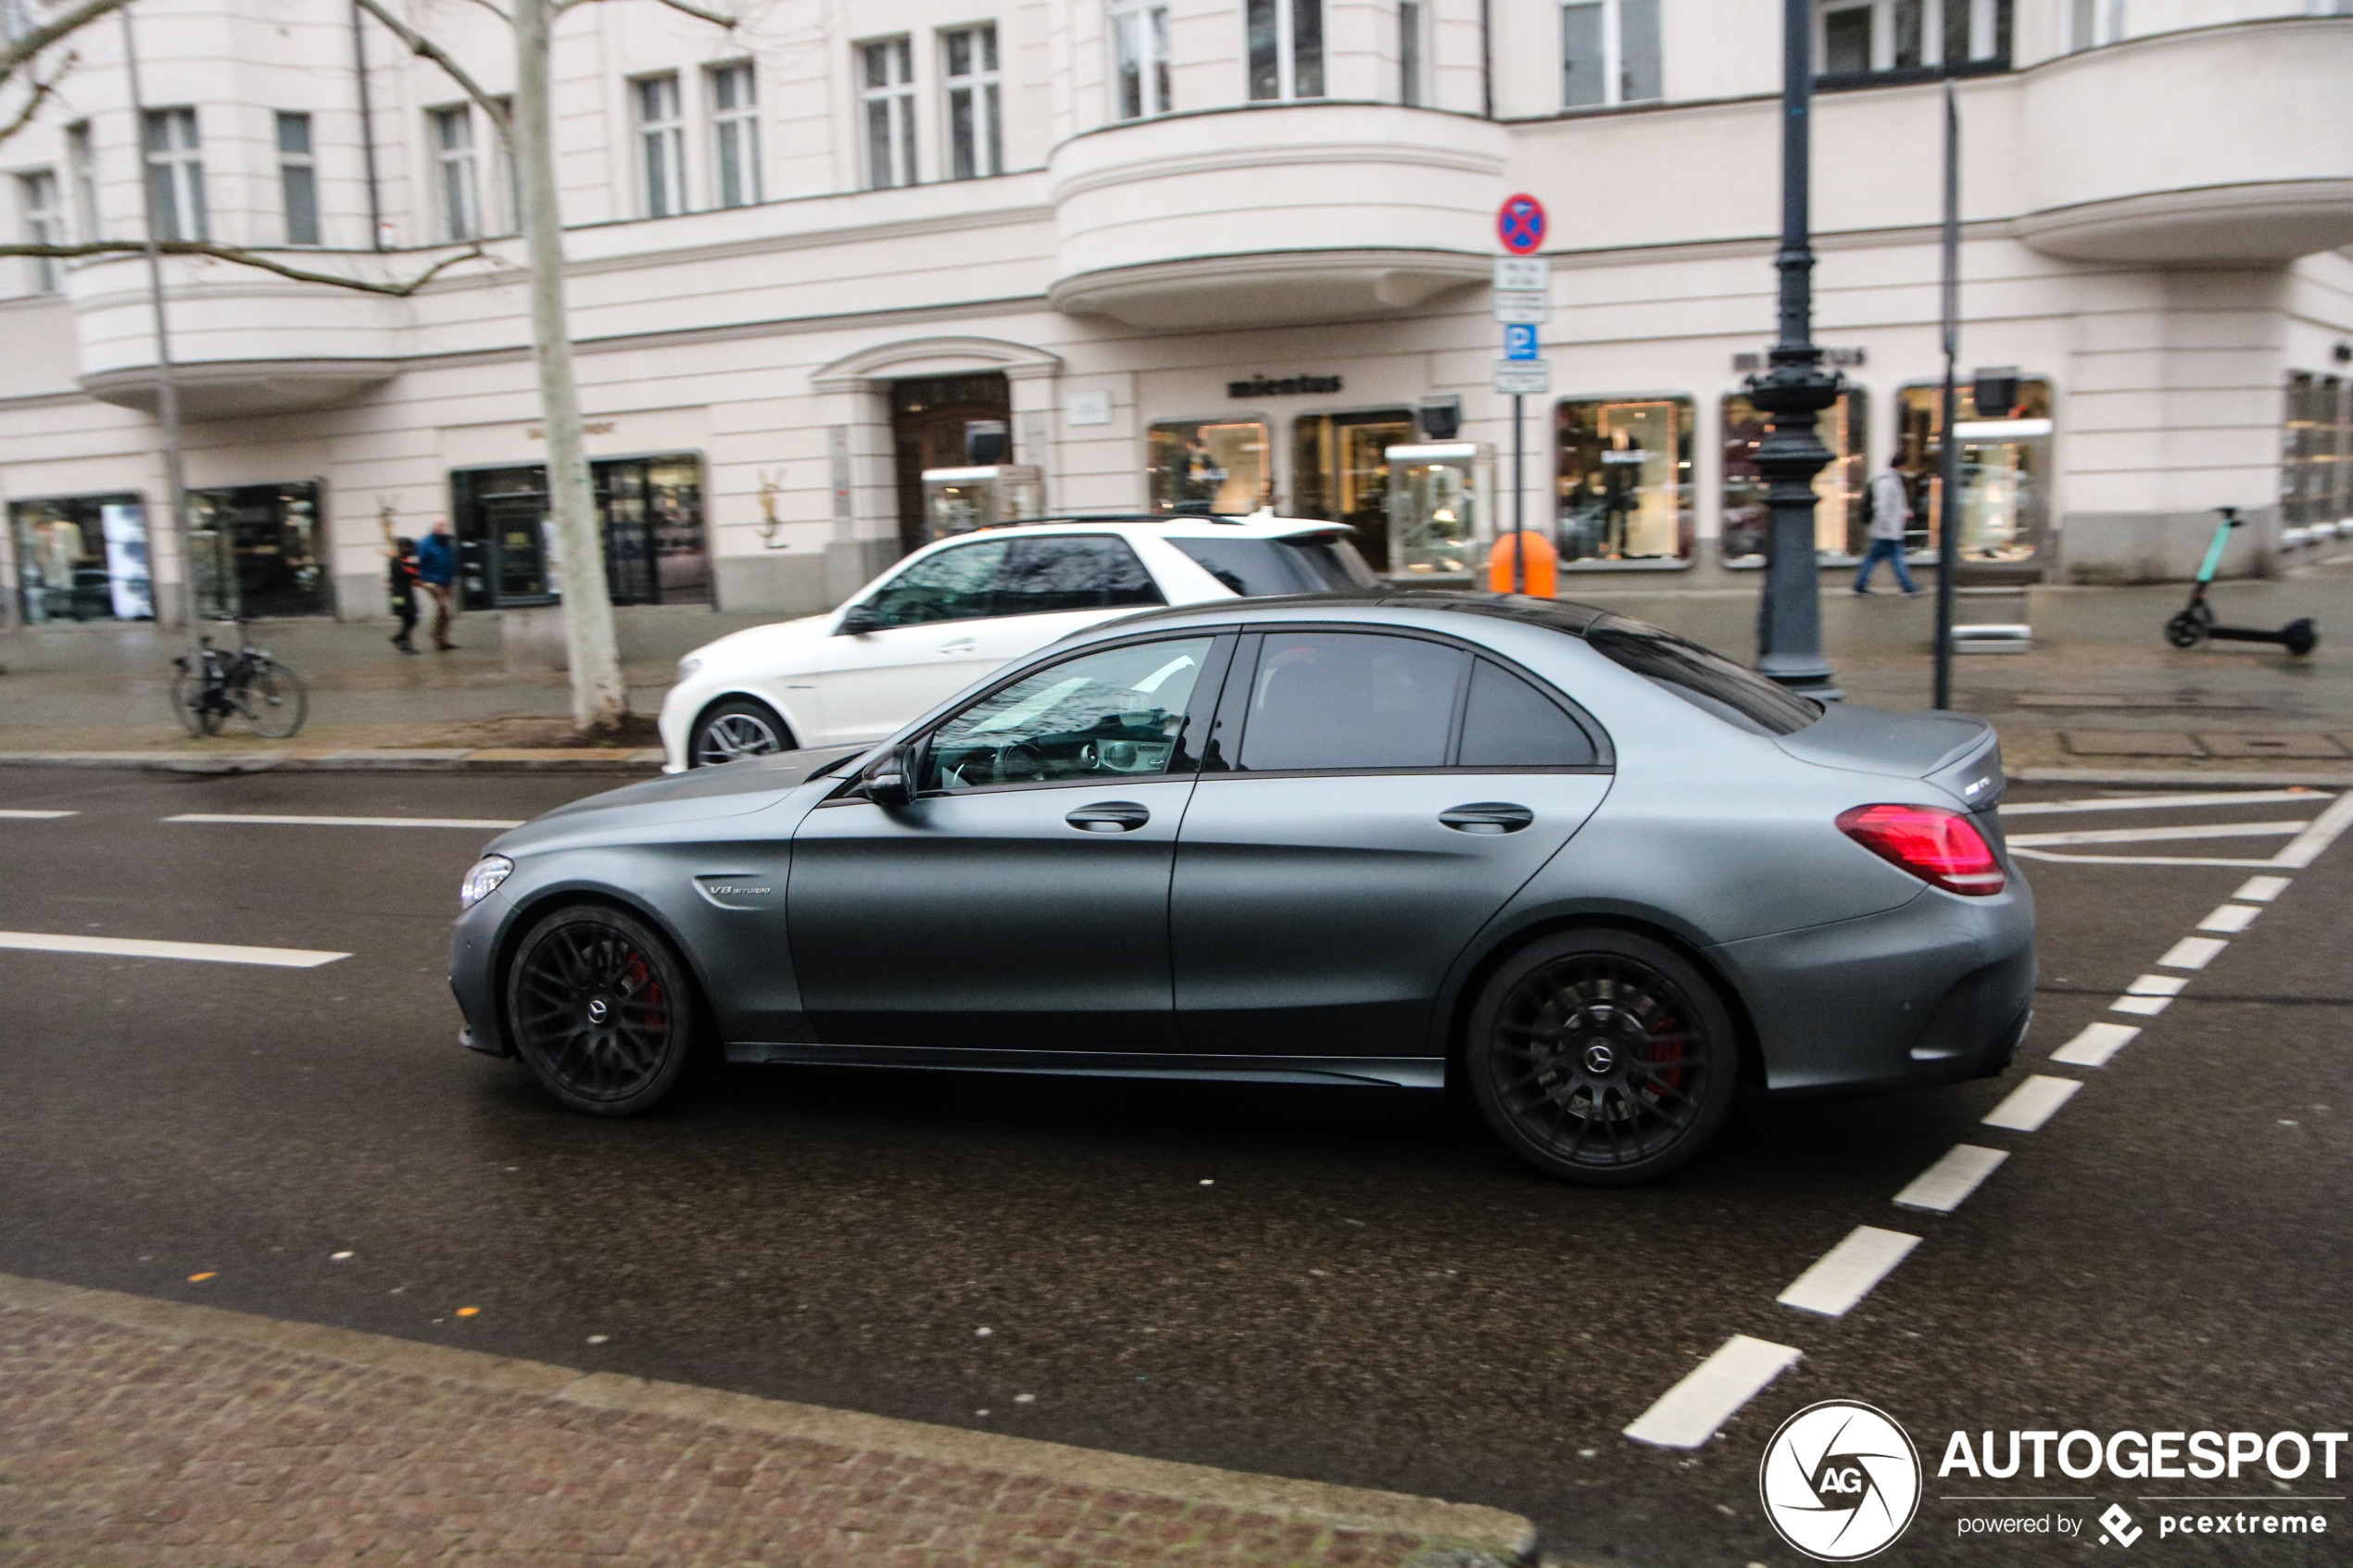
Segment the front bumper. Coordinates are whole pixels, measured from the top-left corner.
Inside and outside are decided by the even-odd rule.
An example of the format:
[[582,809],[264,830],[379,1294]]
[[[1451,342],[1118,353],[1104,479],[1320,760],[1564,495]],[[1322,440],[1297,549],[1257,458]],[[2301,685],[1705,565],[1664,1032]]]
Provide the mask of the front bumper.
[[510,1057],[514,1052],[500,1029],[501,1010],[497,994],[496,963],[497,947],[509,901],[501,891],[463,912],[453,924],[448,980],[465,1023],[459,1033],[459,1045],[496,1057]]

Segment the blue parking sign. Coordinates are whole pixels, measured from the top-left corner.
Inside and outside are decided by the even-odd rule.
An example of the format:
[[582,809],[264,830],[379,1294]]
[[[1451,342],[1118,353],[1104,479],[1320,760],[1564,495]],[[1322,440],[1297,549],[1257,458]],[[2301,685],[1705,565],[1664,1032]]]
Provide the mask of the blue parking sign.
[[1509,360],[1534,360],[1540,358],[1539,328],[1531,324],[1507,324],[1504,328],[1504,358]]

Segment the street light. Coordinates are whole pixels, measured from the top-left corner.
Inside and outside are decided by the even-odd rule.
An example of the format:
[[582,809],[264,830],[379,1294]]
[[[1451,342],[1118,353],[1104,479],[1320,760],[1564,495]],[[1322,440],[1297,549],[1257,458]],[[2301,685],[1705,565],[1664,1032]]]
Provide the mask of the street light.
[[1836,401],[1841,378],[1821,367],[1822,352],[1811,340],[1811,268],[1809,191],[1812,0],[1784,0],[1784,85],[1782,128],[1782,240],[1775,264],[1780,273],[1778,341],[1769,352],[1768,370],[1747,382],[1753,404],[1770,417],[1771,427],[1754,461],[1768,482],[1767,567],[1758,623],[1760,672],[1786,686],[1826,700],[1843,696],[1819,645],[1819,574],[1814,544],[1815,476],[1833,457],[1817,433],[1818,415]]

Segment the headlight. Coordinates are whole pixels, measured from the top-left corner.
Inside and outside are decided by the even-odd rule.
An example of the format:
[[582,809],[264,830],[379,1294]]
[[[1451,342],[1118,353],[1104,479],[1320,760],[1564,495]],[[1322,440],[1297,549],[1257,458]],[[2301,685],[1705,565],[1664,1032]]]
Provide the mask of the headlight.
[[699,654],[690,654],[679,659],[676,668],[677,678],[683,680],[691,675],[702,666],[703,659]]
[[514,870],[514,861],[503,856],[490,855],[479,859],[467,872],[461,884],[459,894],[461,909],[470,909],[495,891]]

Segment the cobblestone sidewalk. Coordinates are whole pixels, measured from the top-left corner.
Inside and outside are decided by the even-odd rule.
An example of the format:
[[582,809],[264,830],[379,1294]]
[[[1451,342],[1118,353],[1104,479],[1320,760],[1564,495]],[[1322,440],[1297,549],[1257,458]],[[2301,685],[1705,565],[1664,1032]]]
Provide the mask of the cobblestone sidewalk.
[[635,1564],[1051,1565],[1054,1568],[1310,1564],[1471,1568],[1511,1562],[1531,1544],[1527,1521],[1492,1510],[1179,1465],[682,1387],[0,1276],[0,1562],[15,1568],[255,1568],[281,1564]]

